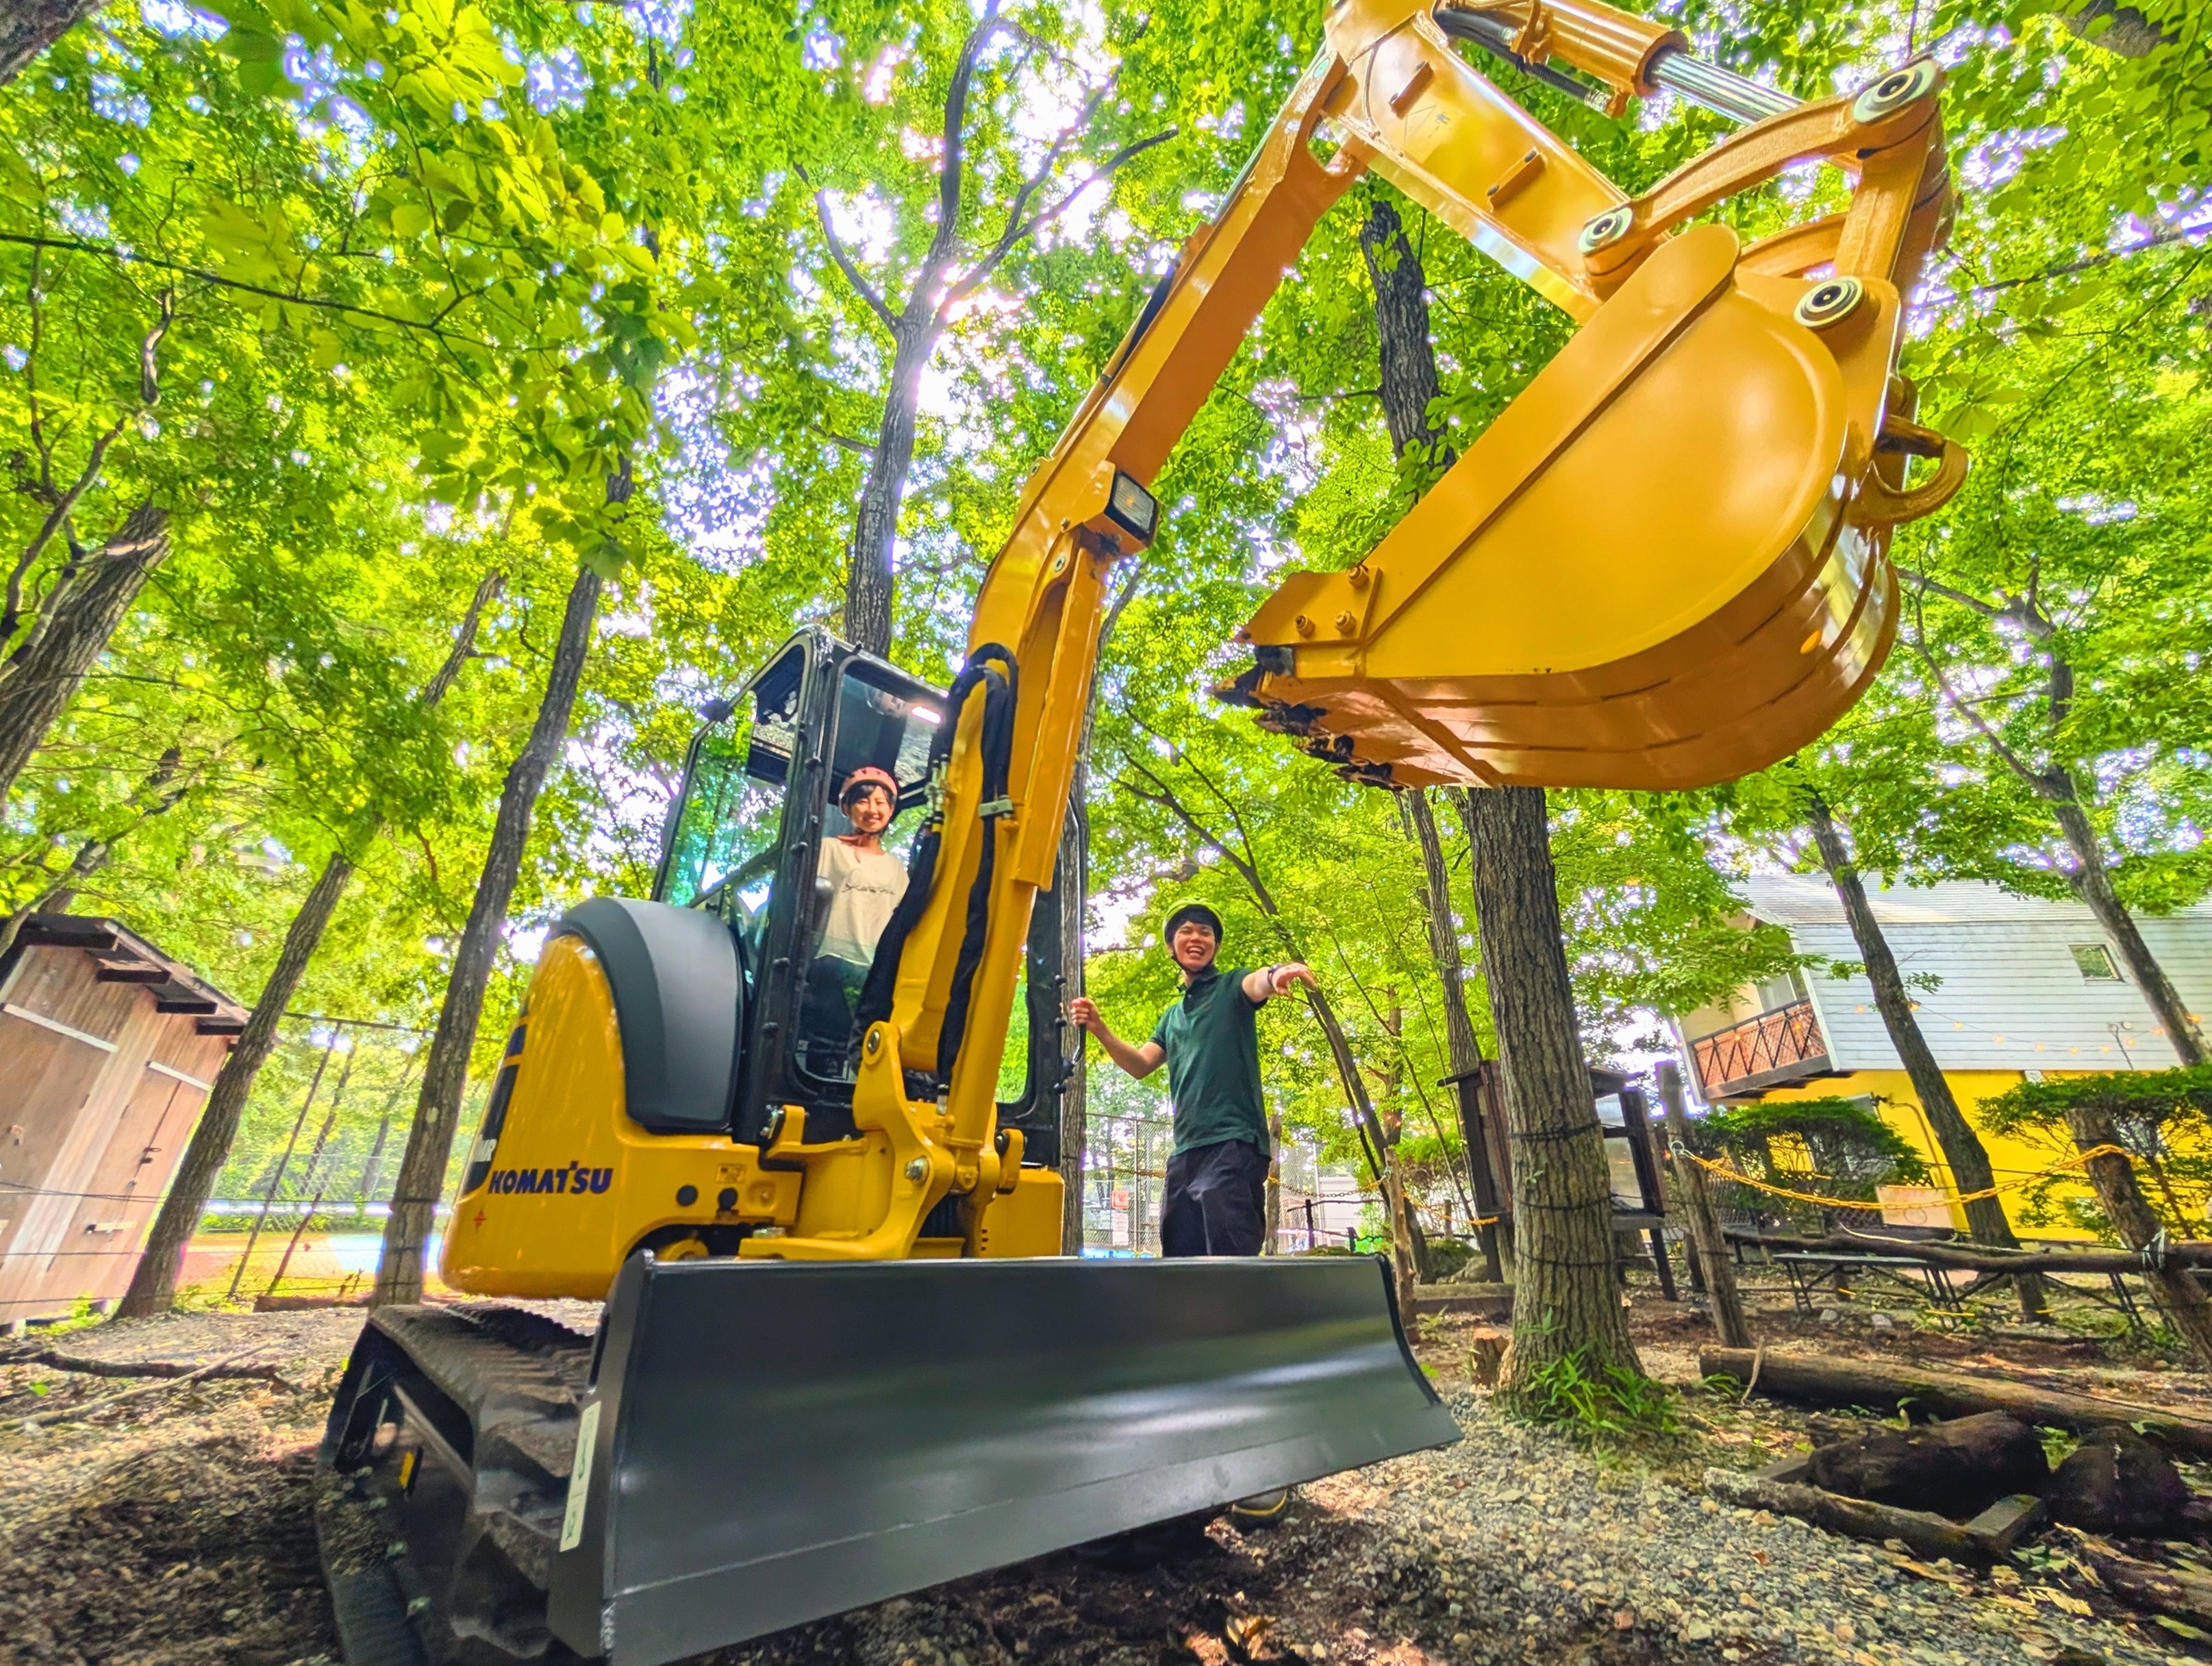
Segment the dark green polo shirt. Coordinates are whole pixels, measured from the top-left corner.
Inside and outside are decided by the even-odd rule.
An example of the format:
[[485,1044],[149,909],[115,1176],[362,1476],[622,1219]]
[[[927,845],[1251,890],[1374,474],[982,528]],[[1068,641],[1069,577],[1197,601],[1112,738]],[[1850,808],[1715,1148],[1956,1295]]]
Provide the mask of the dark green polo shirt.
[[1256,1007],[1241,989],[1246,970],[1211,970],[1192,981],[1179,1000],[1162,1015],[1151,1039],[1163,1046],[1170,1074],[1175,1153],[1233,1140],[1249,1142],[1265,1153],[1272,1147],[1261,1087],[1255,1019]]

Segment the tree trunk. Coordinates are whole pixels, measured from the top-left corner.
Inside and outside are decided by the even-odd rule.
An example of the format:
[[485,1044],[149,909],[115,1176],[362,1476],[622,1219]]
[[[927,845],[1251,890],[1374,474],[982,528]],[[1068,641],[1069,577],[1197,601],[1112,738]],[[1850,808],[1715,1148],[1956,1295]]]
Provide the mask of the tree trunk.
[[[1867,897],[1863,881],[1823,795],[1809,791],[1804,794],[1808,824],[1859,950],[1883,1021],[1960,1193],[1986,1190],[1996,1183],[1987,1153],[1960,1109],[1917,1024],[1899,970]],[[1974,1241],[1998,1247],[2017,1247],[2018,1242],[1998,1198],[1970,1200],[1962,1205]],[[2029,1274],[2014,1280],[2023,1317],[2035,1322],[2048,1317],[2047,1300],[2040,1278]]]
[[166,513],[149,503],[142,505],[67,583],[57,586],[28,637],[0,672],[0,800],[4,800],[26,763],[45,738],[107,643],[150,573],[169,550]]
[[1409,449],[1417,449],[1431,477],[1455,461],[1455,453],[1443,441],[1443,429],[1431,423],[1428,410],[1441,391],[1432,341],[1425,271],[1393,205],[1379,193],[1372,197],[1358,236],[1375,294],[1379,344],[1381,402],[1395,454],[1402,458]]
[[[121,1316],[139,1316],[171,1310],[181,1257],[228,1158],[255,1079],[273,1046],[279,1025],[356,866],[343,854],[335,852],[289,927],[280,958],[237,1043],[224,1062],[118,1314]],[[417,697],[421,708],[434,708],[450,689],[471,655],[483,611],[500,590],[501,577],[495,571],[480,582],[447,656]],[[364,848],[380,824],[372,820],[361,836]]]
[[441,1197],[497,939],[521,866],[536,800],[564,744],[590,643],[602,580],[589,568],[580,568],[568,596],[546,689],[530,738],[507,775],[487,857],[461,938],[430,1049],[386,1227],[373,1305],[419,1301],[423,1279],[422,1256]]
[[[2100,1204],[2124,1243],[2146,1256],[2145,1278],[2156,1301],[2202,1369],[2212,1369],[2212,1304],[2189,1267],[2168,1263],[2156,1248],[2164,1237],[2164,1228],[2139,1188],[2131,1161],[2123,1155],[2109,1155],[2092,1159],[2085,1167]],[[2091,1109],[2069,1109],[2068,1125],[2079,1150],[2088,1151],[2100,1145],[2120,1145],[2114,1120],[2107,1111]]]
[[[1496,1196],[1496,1184],[1482,1141],[1468,1132],[1464,1110],[1475,1091],[1474,1075],[1485,1061],[1467,999],[1457,924],[1449,894],[1449,875],[1431,805],[1424,788],[1400,792],[1400,803],[1421,853],[1425,879],[1425,912],[1443,989],[1448,1048],[1453,1086],[1462,1103],[1465,1153],[1475,1202]],[[1474,1231],[1492,1280],[1500,1275],[1497,1225],[1474,1225]]]
[[917,297],[894,328],[895,354],[875,448],[855,519],[842,619],[842,634],[855,646],[878,655],[888,655],[891,641],[895,578],[892,561],[905,485],[911,465],[922,375],[939,336],[932,297]]
[[1473,895],[1502,1072],[1510,1139],[1516,1252],[1512,1343],[1500,1380],[1500,1391],[1511,1398],[1547,1365],[1580,1353],[1587,1369],[1642,1369],[1626,1324],[1618,1287],[1609,1173],[1589,1072],[1583,1055],[1560,922],[1544,793],[1539,788],[1500,787],[1466,794],[1473,848]]
[[0,86],[10,82],[69,28],[98,9],[100,0],[10,0],[0,8]]
[[1692,1252],[1708,1296],[1717,1335],[1724,1347],[1753,1347],[1754,1341],[1734,1276],[1734,1264],[1711,1202],[1705,1171],[1689,1158],[1689,1126],[1680,1069],[1672,1060],[1662,1060],[1655,1067],[1656,1085],[1664,1110],[1674,1189],[1689,1230]]
[[1268,1255],[1279,1254],[1281,1224],[1282,1146],[1283,1122],[1279,1109],[1270,1112],[1269,1167],[1264,1197],[1264,1236],[1261,1254]]
[[117,1313],[119,1317],[143,1316],[170,1311],[184,1254],[228,1155],[255,1079],[273,1048],[282,1019],[353,872],[354,864],[343,854],[333,853],[289,926],[279,957],[240,1034],[222,1065]]
[[2052,778],[2039,781],[2039,791],[2050,807],[2076,861],[2068,882],[2120,952],[2147,1005],[2158,1020],[2182,1065],[2194,1067],[2207,1062],[2206,1047],[2199,1025],[2143,939],[2131,914],[2117,893],[2100,842],[2069,774],[2054,771]]

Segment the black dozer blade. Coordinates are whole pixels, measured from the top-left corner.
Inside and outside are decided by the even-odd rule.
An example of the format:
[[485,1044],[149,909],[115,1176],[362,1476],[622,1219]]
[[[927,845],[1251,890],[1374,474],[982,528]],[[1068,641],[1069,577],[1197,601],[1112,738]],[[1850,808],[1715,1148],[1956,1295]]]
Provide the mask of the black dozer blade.
[[[384,1525],[408,1546],[382,1565],[391,1595],[362,1601],[364,1554],[332,1556],[338,1511],[324,1515],[325,1556],[354,1666],[513,1654],[608,1656],[617,1666],[653,1666],[945,1581],[1458,1438],[1458,1431],[1407,1347],[1384,1262],[1372,1256],[1164,1261],[969,1260],[833,1264],[639,1258],[617,1278],[589,1364],[533,1315],[498,1308],[386,1310],[373,1318],[334,1411],[324,1454],[331,1497],[350,1464],[355,1499],[376,1493],[396,1455],[422,1448]],[[441,1488],[468,1472],[477,1496],[452,1526],[419,1520]],[[394,1654],[375,1641],[410,1606],[420,1654]],[[488,1363],[464,1372],[446,1361],[474,1348]],[[547,1606],[531,1614],[526,1587],[543,1584]]]

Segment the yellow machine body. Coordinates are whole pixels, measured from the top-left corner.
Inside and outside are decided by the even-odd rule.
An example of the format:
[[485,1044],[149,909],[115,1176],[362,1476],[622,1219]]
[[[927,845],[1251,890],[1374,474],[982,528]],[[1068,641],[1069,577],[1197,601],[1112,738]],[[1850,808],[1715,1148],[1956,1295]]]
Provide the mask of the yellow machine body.
[[[706,1256],[711,1229],[743,1225],[756,1231],[838,1234],[885,1213],[893,1181],[887,1140],[879,1133],[835,1144],[833,1158],[804,1168],[790,1153],[718,1137],[649,1133],[623,1115],[623,1057],[613,994],[596,954],[578,935],[550,938],[530,986],[526,1011],[503,1061],[508,1115],[493,1150],[474,1153],[491,1164],[483,1181],[459,1198],[441,1252],[441,1276],[452,1287],[484,1295],[603,1299],[625,1259],[642,1246],[669,1260]],[[973,1253],[994,1258],[1058,1254],[1063,1183],[1054,1170],[1020,1169],[1011,1189],[991,1196]],[[911,1254],[952,1257],[969,1251],[964,1238],[918,1239]],[[787,1113],[779,1138],[795,1146],[805,1123]]]

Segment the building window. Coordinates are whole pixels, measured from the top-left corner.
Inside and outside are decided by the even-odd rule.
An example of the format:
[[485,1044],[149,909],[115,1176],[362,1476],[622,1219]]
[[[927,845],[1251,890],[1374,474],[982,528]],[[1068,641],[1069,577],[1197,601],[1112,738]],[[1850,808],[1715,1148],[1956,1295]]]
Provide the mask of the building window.
[[1795,969],[1761,982],[1756,987],[1761,1012],[1772,1012],[1809,1000],[1802,976]]
[[2118,982],[2124,981],[2108,945],[2094,944],[2069,945],[2070,952],[2084,981],[2090,982]]

